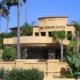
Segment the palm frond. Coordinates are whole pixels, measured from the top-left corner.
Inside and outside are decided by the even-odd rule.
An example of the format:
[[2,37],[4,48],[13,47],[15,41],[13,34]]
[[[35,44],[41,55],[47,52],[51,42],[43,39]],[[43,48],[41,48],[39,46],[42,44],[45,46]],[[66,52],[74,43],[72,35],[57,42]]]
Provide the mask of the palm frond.
[[55,31],[51,33],[51,36],[54,37],[52,38],[56,40],[58,37],[58,33],[59,32]]
[[80,33],[80,23],[79,23],[76,21],[72,21],[72,23],[73,23],[76,30],[77,31],[79,31]]
[[63,31],[58,31],[58,38],[62,40],[65,39],[66,36],[65,31],[61,30]]
[[4,7],[1,9],[3,10],[2,15],[5,19],[9,14],[8,10]]

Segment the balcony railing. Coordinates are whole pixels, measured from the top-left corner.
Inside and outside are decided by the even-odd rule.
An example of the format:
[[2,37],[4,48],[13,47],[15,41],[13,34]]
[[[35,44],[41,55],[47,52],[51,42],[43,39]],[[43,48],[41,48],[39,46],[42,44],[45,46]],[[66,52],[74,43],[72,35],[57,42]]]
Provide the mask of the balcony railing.
[[[20,44],[33,44],[31,43],[36,44],[37,43],[38,44],[42,44],[40,43],[44,44],[57,43],[55,42],[60,43],[60,40],[54,40],[53,38],[49,37],[42,37],[28,36],[23,36],[21,37],[20,38]],[[8,44],[17,44],[17,37],[12,37],[14,38],[4,38],[4,39],[3,43],[7,45]],[[63,44],[68,45],[69,43],[69,41],[65,39],[64,41],[63,39]]]

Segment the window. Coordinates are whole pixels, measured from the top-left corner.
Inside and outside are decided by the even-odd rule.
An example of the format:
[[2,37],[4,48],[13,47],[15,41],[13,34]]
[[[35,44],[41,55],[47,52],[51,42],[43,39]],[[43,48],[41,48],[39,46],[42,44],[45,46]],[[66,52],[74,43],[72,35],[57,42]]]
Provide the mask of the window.
[[50,27],[51,26],[46,26],[45,29],[49,29]]
[[72,40],[72,32],[71,31],[67,31],[67,38],[68,40]]
[[46,36],[46,32],[41,32],[41,36]]
[[48,32],[49,37],[52,37],[51,33],[53,32]]
[[36,31],[35,36],[39,36],[39,33],[37,32]]
[[56,27],[55,26],[51,26],[52,29]]
[[40,30],[43,30],[45,28],[43,27],[39,27]]

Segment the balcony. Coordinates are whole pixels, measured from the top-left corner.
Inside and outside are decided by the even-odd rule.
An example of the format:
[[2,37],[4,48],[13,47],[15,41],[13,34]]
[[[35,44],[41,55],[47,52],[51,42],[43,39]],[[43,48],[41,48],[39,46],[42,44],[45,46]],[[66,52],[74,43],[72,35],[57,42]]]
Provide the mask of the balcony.
[[[43,45],[47,44],[60,43],[60,40],[56,40],[56,42],[53,38],[49,37],[42,37],[38,36],[40,37],[30,36],[21,36],[20,39],[20,44],[23,45],[23,44],[26,45],[27,43],[27,47],[28,46],[32,44],[36,45],[37,43],[40,47],[41,44],[45,44]],[[16,45],[17,43],[17,37],[12,37],[14,38],[4,38],[4,42],[3,40],[4,45]],[[63,44],[66,45],[70,44],[69,43],[69,41],[65,39],[64,41],[63,39]]]

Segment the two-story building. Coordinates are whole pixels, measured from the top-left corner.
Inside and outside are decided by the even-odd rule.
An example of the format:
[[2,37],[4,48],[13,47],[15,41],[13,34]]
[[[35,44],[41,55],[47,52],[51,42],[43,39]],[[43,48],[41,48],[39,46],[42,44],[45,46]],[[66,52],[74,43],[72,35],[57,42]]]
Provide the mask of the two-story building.
[[[48,58],[59,59],[60,57],[60,42],[61,44],[60,40],[57,41],[53,39],[55,38],[51,37],[51,32],[64,30],[67,36],[67,34],[70,34],[75,35],[75,29],[73,24],[68,24],[67,19],[69,18],[66,16],[53,16],[51,17],[44,17],[38,18],[38,26],[34,26],[33,29],[33,35],[31,36],[21,36],[20,38],[21,54],[23,54],[23,51],[21,51],[25,48],[27,49],[25,55],[26,53],[26,57],[24,58],[31,59],[50,59]],[[14,38],[5,38],[4,41],[4,45],[6,45],[10,47],[15,47],[16,49],[17,41],[17,37],[12,37]],[[67,37],[63,40],[64,50],[64,56],[66,53],[66,47],[69,43],[69,39],[70,40],[73,38],[71,37]],[[12,31],[16,30],[14,29],[16,28],[11,28]]]

